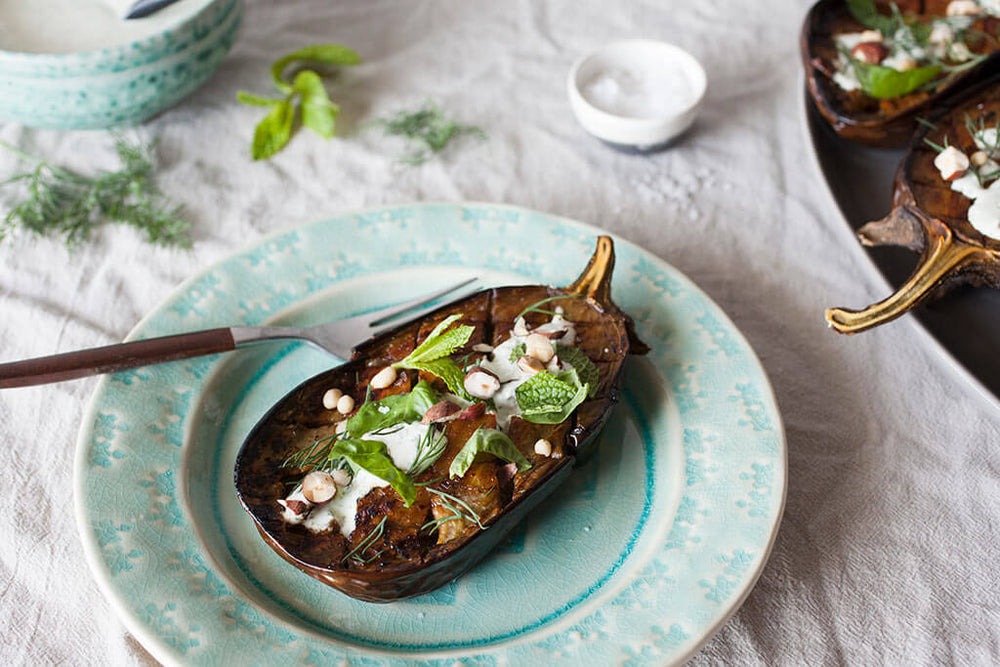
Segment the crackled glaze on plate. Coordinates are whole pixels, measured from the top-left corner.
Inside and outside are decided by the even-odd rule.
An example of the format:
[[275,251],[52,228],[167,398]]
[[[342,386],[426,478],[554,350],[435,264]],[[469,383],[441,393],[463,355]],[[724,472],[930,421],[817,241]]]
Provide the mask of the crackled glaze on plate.
[[[746,342],[721,311],[676,269],[619,239],[613,297],[636,320],[638,333],[653,349],[648,357],[627,363],[623,395],[595,455],[493,554],[464,577],[426,596],[387,605],[362,603],[345,597],[286,564],[263,543],[236,499],[231,468],[242,439],[270,404],[302,380],[338,361],[301,343],[257,347],[238,353],[141,369],[102,379],[81,429],[77,455],[76,499],[80,532],[95,576],[129,628],[158,659],[168,663],[275,662],[382,664],[659,664],[682,661],[697,649],[743,601],[764,564],[780,518],[785,492],[785,444],[780,418],[766,377]],[[539,213],[504,206],[443,204],[393,207],[346,215],[280,233],[224,261],[182,285],[132,332],[134,338],[214,326],[269,321],[306,325],[387,305],[463,276],[478,275],[488,284],[569,283],[590,256],[598,229]]]

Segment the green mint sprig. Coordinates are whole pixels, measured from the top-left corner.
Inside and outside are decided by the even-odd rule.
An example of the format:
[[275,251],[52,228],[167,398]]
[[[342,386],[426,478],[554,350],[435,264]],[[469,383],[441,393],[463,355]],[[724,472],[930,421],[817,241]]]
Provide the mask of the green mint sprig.
[[521,417],[527,421],[542,424],[559,424],[566,420],[570,415],[587,397],[590,390],[588,384],[582,383],[574,368],[554,375],[544,371],[534,375],[515,389],[515,398],[521,410]]
[[278,152],[289,142],[294,129],[296,116],[300,115],[302,124],[327,139],[333,136],[339,107],[330,100],[320,75],[312,69],[300,69],[290,81],[285,78],[285,71],[293,64],[315,64],[333,66],[347,66],[360,64],[361,60],[357,53],[345,46],[334,44],[319,44],[308,46],[283,56],[272,64],[271,73],[274,84],[283,97],[272,98],[241,91],[237,93],[237,100],[246,105],[271,109],[255,129],[252,150],[253,160],[267,159]]
[[403,359],[392,365],[397,368],[401,368],[427,371],[444,381],[452,393],[466,400],[473,400],[464,389],[463,382],[465,374],[450,357],[455,351],[467,343],[474,330],[472,326],[462,325],[449,329],[454,322],[460,318],[460,313],[448,317],[436,326],[425,340]]

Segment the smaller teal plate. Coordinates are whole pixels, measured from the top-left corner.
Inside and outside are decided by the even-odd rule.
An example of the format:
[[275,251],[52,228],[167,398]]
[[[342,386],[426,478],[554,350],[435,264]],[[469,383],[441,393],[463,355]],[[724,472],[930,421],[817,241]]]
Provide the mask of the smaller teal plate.
[[[76,500],[79,528],[92,571],[124,622],[157,659],[170,664],[299,662],[320,665],[347,659],[352,664],[657,664],[681,662],[695,652],[743,601],[763,567],[781,517],[786,483],[785,445],[781,422],[766,376],[745,340],[716,305],[673,268],[623,240],[616,240],[615,301],[636,319],[638,332],[653,352],[627,363],[623,397],[602,437],[597,453],[491,556],[464,577],[426,596],[382,606],[354,601],[299,572],[266,547],[236,499],[232,471],[239,444],[262,414],[293,386],[339,361],[300,343],[259,347],[233,354],[168,364],[110,376],[100,382],[80,432],[76,466]],[[276,235],[219,263],[181,286],[134,330],[131,339],[231,324],[310,324],[371,310],[474,274],[489,284],[570,283],[591,254],[599,229],[544,214],[505,206],[448,204],[393,207],[337,217]]]

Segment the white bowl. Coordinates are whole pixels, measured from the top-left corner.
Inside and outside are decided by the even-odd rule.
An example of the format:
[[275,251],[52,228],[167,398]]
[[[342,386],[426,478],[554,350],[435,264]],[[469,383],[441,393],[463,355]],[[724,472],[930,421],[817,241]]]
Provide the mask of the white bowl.
[[707,78],[703,67],[691,54],[670,43],[644,39],[631,39],[611,43],[579,59],[570,70],[567,85],[571,108],[581,125],[592,135],[616,147],[644,151],[654,150],[666,145],[690,127],[696,116],[707,87]]

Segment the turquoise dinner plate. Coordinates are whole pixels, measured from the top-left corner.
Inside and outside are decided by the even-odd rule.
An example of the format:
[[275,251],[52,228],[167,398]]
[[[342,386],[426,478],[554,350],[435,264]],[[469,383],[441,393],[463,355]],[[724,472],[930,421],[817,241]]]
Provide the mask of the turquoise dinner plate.
[[[767,378],[748,344],[719,308],[682,274],[650,254],[618,238],[613,294],[653,351],[627,363],[623,394],[594,456],[493,554],[464,577],[428,595],[382,606],[349,599],[288,565],[263,542],[236,499],[232,467],[243,438],[271,404],[304,379],[339,362],[301,343],[272,344],[234,353],[140,369],[102,378],[83,421],[77,448],[75,496],[79,529],[93,574],[128,628],[157,659],[168,664],[476,664],[658,664],[682,662],[700,647],[739,606],[757,579],[771,548],[782,511],[786,484],[786,452],[781,420]],[[533,211],[487,204],[416,204],[340,216],[271,236],[185,282],[132,332],[133,339],[233,324],[315,323],[388,305],[467,276],[478,275],[488,284],[569,283],[579,274],[593,250],[598,229]]]

